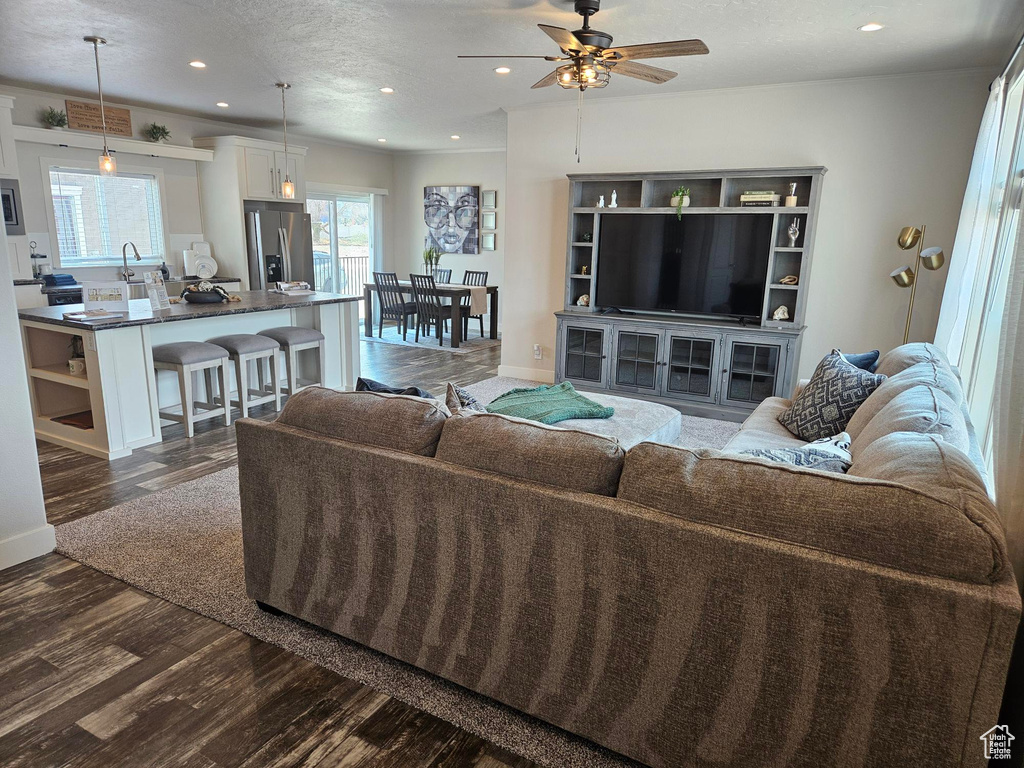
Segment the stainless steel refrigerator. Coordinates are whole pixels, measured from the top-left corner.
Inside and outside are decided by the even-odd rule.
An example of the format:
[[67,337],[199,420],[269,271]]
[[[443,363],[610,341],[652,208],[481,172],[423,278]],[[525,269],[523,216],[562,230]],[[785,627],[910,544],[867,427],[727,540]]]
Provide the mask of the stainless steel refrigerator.
[[322,290],[322,286],[316,285],[310,215],[301,211],[301,206],[289,205],[290,210],[283,210],[285,204],[267,204],[246,203],[245,210],[250,288],[254,290],[266,290],[279,281],[305,281],[314,289]]

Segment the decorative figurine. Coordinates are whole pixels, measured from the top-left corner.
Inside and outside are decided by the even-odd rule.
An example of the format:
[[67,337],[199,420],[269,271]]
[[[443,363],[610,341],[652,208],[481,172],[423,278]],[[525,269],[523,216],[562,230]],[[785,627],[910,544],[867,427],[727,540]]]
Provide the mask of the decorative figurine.
[[785,198],[784,207],[797,207],[797,200],[796,191],[797,183],[789,183],[789,195]]
[[582,242],[591,243],[593,239],[592,233],[588,232],[582,235]]
[[799,218],[794,216],[788,228],[789,247],[796,247],[796,243],[799,237],[800,233]]
[[799,279],[797,275],[785,275],[779,282],[780,284],[787,285],[798,285]]
[[781,305],[773,312],[772,319],[776,321],[782,321],[789,320],[790,318],[788,307],[785,305]]
[[617,201],[617,191],[613,189],[611,197],[611,202],[609,206],[611,208],[618,208]]
[[589,294],[585,294],[580,296],[576,303],[579,306],[586,307],[590,305],[590,298]]
[[580,274],[583,275],[588,275],[589,273],[589,265],[584,265],[581,267]]
[[604,208],[605,206],[605,199],[604,195],[601,195],[598,202],[597,207],[600,208]]

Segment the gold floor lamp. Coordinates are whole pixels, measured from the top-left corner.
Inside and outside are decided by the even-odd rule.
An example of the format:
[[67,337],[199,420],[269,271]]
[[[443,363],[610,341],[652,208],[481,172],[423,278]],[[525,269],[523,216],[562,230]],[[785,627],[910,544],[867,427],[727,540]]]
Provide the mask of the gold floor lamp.
[[932,247],[922,250],[925,231],[925,225],[919,228],[911,226],[905,227],[900,231],[897,242],[901,250],[908,250],[917,247],[916,270],[910,266],[906,265],[892,272],[890,276],[897,286],[904,288],[910,287],[911,291],[903,343],[908,343],[915,298],[917,279],[922,267],[931,270],[938,270],[943,266],[945,259],[942,249],[938,247]]

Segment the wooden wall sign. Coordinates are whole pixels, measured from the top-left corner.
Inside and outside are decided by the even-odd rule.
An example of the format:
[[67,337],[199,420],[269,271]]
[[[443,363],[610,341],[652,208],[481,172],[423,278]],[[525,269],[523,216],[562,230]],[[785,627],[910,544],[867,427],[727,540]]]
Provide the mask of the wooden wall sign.
[[[69,129],[102,133],[102,121],[99,103],[66,100],[66,110]],[[106,129],[108,134],[130,138],[133,136],[130,111],[126,109],[106,106],[104,110],[106,118]]]

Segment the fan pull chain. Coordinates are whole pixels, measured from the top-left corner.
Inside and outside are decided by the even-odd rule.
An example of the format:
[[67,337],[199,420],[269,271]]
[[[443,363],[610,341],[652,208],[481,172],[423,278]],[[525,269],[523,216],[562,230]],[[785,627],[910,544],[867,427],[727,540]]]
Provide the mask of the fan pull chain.
[[582,127],[582,113],[584,93],[583,88],[579,89],[576,134],[576,144],[575,153],[577,160],[577,164],[581,163],[581,149]]

